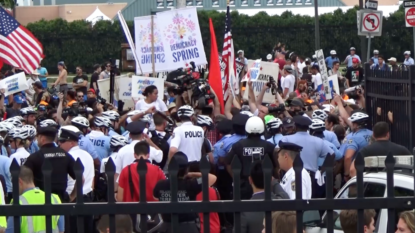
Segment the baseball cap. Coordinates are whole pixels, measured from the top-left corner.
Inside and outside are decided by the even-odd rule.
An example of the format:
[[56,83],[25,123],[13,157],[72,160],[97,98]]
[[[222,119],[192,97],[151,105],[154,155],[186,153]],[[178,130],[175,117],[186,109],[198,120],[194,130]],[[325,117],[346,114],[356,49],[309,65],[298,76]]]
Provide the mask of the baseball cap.
[[96,94],[95,90],[92,88],[91,87],[88,91],[89,92],[93,92],[91,93]]
[[304,105],[303,101],[298,98],[295,98],[291,101],[290,106],[298,106],[303,108],[304,106]]
[[394,57],[392,57],[388,59],[388,61],[392,61],[397,62],[397,59]]
[[270,54],[268,54],[266,58],[269,60],[272,59],[272,55]]
[[244,52],[243,50],[239,50],[237,53],[237,54],[241,53],[245,53]]
[[335,50],[331,50],[330,53],[332,55],[336,55],[337,54]]
[[22,104],[23,102],[23,98],[19,95],[15,95],[13,99],[14,99],[14,102],[18,104]]
[[379,51],[378,50],[374,50],[373,53],[374,54],[379,54]]
[[270,120],[276,118],[272,115],[266,115],[264,118],[265,124],[267,124]]
[[354,63],[359,63],[359,59],[355,58],[353,58],[352,61]]
[[32,85],[37,87],[38,88],[42,89],[43,87],[42,83],[39,81],[35,81],[37,82],[32,83]]
[[404,55],[410,55],[412,53],[410,51],[406,51],[405,50]]
[[355,51],[356,50],[355,47],[351,47],[350,50],[351,51]]
[[284,117],[286,118],[283,118],[282,122],[283,122],[282,126],[285,127],[293,127],[295,124],[292,118],[288,117]]

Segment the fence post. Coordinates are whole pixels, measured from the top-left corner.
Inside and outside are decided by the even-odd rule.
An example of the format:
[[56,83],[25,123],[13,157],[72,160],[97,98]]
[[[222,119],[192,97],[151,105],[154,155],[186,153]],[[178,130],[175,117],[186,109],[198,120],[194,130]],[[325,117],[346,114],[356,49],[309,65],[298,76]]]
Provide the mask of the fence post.
[[[413,99],[412,90],[414,83],[414,79],[413,75],[415,75],[415,66],[413,65],[411,65],[408,70],[409,74],[407,75],[409,76],[408,93],[409,98],[409,103],[408,107],[409,113],[413,115],[412,107],[414,102]],[[409,148],[413,148],[413,129],[414,131],[413,124],[413,117],[408,117],[409,119]]]
[[[298,154],[294,160],[293,164],[293,168],[295,173],[295,186],[296,200],[302,200],[302,178],[303,162],[299,153]],[[296,211],[296,216],[297,220],[296,224],[297,229],[297,233],[301,233],[303,232],[302,228],[303,222],[303,211]],[[311,185],[312,185],[314,177],[310,176],[311,180]]]

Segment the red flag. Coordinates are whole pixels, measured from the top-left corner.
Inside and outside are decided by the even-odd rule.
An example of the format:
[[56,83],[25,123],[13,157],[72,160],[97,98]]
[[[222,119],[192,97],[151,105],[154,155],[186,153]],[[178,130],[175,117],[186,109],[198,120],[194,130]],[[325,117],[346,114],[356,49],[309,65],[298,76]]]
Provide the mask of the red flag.
[[216,94],[216,95],[221,106],[221,113],[224,114],[224,107],[223,92],[222,88],[221,71],[220,67],[218,50],[217,46],[215,33],[213,25],[211,18],[209,18],[210,29],[211,39],[211,49],[209,67],[209,83],[212,88]]
[[0,58],[0,70],[1,70],[3,66],[3,62]]

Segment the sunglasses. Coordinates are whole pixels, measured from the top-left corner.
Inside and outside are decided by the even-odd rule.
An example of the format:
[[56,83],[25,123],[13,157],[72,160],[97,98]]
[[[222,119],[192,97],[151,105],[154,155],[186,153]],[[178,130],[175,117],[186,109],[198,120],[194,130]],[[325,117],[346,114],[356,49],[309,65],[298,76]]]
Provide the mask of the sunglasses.
[[76,96],[79,98],[83,98],[85,96],[81,95],[83,96]]
[[106,67],[111,67],[111,65],[107,65]]

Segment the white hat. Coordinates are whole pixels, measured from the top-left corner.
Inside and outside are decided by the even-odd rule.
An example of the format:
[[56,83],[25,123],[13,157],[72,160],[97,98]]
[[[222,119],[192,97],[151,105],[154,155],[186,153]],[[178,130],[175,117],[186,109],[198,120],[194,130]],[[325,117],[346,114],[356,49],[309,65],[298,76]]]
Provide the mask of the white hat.
[[335,50],[331,50],[330,53],[330,55],[336,55],[337,54]]
[[245,53],[244,52],[243,50],[239,50],[237,53],[237,54],[241,53]]
[[36,75],[40,75],[40,73],[36,70],[31,74]]
[[269,60],[273,59],[272,58],[272,55],[270,54],[268,54],[266,58]]
[[374,54],[379,54],[379,51],[378,50],[374,50],[373,53]]
[[410,51],[406,51],[405,50],[404,55],[410,55],[412,53]]
[[394,57],[392,57],[388,59],[388,61],[392,61],[397,62],[397,59]]
[[351,47],[350,50],[351,51],[355,51],[356,50],[355,47]]

